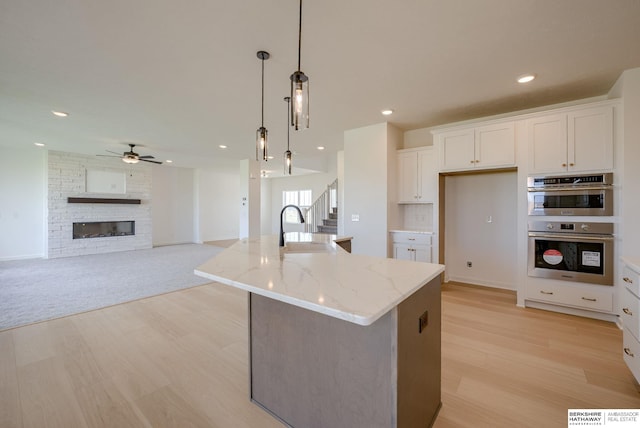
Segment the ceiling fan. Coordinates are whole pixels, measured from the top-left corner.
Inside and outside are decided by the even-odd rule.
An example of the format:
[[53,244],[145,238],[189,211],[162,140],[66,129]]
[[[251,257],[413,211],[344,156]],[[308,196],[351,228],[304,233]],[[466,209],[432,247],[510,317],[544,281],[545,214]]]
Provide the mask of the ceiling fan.
[[127,163],[132,164],[138,163],[139,161],[148,162],[156,164],[162,164],[162,162],[153,160],[155,156],[148,155],[144,156],[140,156],[139,154],[134,152],[135,144],[128,143],[131,151],[125,152],[121,155],[119,153],[107,150],[105,151],[115,154],[119,156],[105,155],[98,155],[96,156],[111,157],[117,157],[121,158],[123,162]]

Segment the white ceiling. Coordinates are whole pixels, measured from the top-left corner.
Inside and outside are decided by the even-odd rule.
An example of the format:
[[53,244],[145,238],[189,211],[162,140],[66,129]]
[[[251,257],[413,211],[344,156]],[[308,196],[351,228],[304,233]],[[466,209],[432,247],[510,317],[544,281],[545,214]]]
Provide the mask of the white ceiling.
[[[128,151],[127,142],[140,143],[139,154],[174,160],[173,166],[216,166],[255,156],[255,131],[260,125],[260,61],[255,54],[260,49],[272,54],[265,64],[265,125],[269,130],[271,153],[277,157],[262,168],[280,171],[280,159],[285,148],[289,78],[297,63],[298,0],[194,0],[182,2],[171,0],[1,0],[0,5],[0,145],[35,149],[33,142],[45,142],[47,149],[92,154]],[[640,66],[640,0],[307,0],[303,1],[302,69],[311,79],[311,129],[290,135],[297,166],[324,159],[342,148],[343,131],[389,120],[403,131],[606,94],[623,70]],[[517,85],[514,78],[529,71],[539,76],[529,85]],[[51,109],[71,113],[65,120],[52,116]],[[385,107],[396,111],[388,120],[379,113]],[[320,145],[327,147],[323,153],[315,148]]]

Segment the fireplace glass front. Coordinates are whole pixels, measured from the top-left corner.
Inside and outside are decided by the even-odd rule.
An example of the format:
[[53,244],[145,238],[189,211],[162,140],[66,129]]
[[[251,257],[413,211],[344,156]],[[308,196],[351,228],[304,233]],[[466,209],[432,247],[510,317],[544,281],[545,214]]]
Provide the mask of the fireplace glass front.
[[135,221],[114,221],[112,222],[95,222],[73,223],[73,239],[80,239],[106,237],[123,236],[135,235]]

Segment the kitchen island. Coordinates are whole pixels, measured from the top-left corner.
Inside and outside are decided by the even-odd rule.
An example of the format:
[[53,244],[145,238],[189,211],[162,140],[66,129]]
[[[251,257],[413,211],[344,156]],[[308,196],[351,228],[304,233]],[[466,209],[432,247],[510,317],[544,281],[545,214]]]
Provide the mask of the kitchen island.
[[291,427],[312,427],[426,427],[433,423],[440,406],[440,275],[445,266],[350,254],[334,243],[335,235],[287,234],[285,248],[278,248],[278,236],[264,236],[254,239],[243,239],[196,269],[196,274],[249,292],[249,329],[250,399]]

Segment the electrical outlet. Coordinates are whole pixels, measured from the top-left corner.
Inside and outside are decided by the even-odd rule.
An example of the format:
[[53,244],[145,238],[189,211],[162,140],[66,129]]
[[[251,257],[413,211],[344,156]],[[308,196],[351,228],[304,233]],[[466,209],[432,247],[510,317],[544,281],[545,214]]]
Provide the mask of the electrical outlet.
[[472,263],[471,261],[467,261],[466,263],[468,268],[471,268],[472,267]]
[[352,222],[356,222],[360,221],[359,216],[359,214],[352,214]]

